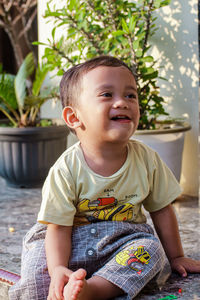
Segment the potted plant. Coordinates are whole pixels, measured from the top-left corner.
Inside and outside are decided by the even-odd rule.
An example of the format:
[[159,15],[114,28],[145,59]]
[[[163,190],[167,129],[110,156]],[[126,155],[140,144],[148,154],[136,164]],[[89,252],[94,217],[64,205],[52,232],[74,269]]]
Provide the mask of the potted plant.
[[[93,0],[95,1],[71,0],[66,1],[63,7],[59,8],[52,4],[52,0],[47,2],[47,8],[44,16],[49,22],[53,21],[53,27],[50,38],[47,43],[40,42],[36,44],[45,46],[43,57],[54,71],[57,69],[57,75],[60,76],[68,68],[87,59],[100,55],[111,55],[123,60],[130,67],[136,68],[137,76],[137,85],[141,116],[136,138],[141,139],[152,133],[156,142],[161,137],[161,143],[159,140],[158,144],[166,148],[167,142],[163,143],[165,133],[175,133],[175,139],[181,143],[180,152],[183,152],[183,138],[184,134],[179,134],[191,128],[188,124],[179,120],[175,122],[168,119],[168,123],[158,121],[160,116],[168,116],[164,106],[165,101],[159,92],[158,80],[159,76],[159,67],[153,56],[149,54],[151,46],[150,39],[157,29],[155,22],[156,18],[154,12],[161,7],[169,4],[171,0],[152,0],[130,1],[119,0],[115,1],[110,0],[104,1]],[[170,150],[167,154],[168,158],[166,158],[159,146],[152,144],[152,138],[144,141],[158,151],[161,156],[172,169],[175,163],[170,161],[174,156],[176,160],[178,154],[180,163],[182,159],[182,153],[177,154],[177,146],[172,150],[174,142],[174,137],[170,137]],[[173,170],[178,180],[180,177],[180,165],[178,171]],[[63,27],[65,34],[61,36],[57,34]],[[178,132],[176,135],[176,128]]]
[[66,142],[68,131],[65,125],[59,126],[55,126],[51,120],[41,120],[39,114],[41,105],[47,100],[55,98],[56,94],[55,89],[51,88],[46,89],[41,87],[44,80],[49,69],[47,65],[39,65],[36,69],[35,75],[33,78],[33,84],[28,78],[33,75],[35,69],[34,58],[32,52],[26,56],[16,75],[0,73],[0,110],[6,118],[6,120],[1,120],[0,125],[0,175],[6,180],[9,185],[20,187],[33,187],[40,186],[43,182],[47,174],[50,167],[66,147]]

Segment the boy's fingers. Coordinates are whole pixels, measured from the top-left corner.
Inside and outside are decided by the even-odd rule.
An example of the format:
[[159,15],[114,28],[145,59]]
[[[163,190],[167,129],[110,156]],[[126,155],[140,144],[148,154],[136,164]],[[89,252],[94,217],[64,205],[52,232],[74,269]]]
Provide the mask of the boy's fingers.
[[54,292],[55,292],[56,299],[61,300],[63,299],[63,292],[62,294],[63,288],[64,286],[59,285],[59,287],[56,287]]
[[62,293],[61,292],[61,296],[57,293],[56,292],[56,287],[53,287],[53,285],[50,285],[49,294],[47,300],[62,300],[63,299],[62,297]]
[[187,273],[185,269],[182,265],[177,265],[175,269],[182,277],[187,277]]
[[190,265],[191,272],[198,273],[200,273],[200,261],[194,261],[193,264]]
[[73,273],[73,272],[70,271],[70,273],[69,272],[67,269],[64,273],[65,273],[63,279],[62,277],[62,281],[60,281],[59,285],[56,285],[55,288],[55,294],[57,298],[57,299],[62,300],[64,299],[63,294],[63,290],[65,285],[68,283],[69,279],[69,274]]
[[74,272],[68,269],[66,269],[64,270],[65,278],[65,282],[66,284],[69,280],[70,275],[74,274],[72,273]]

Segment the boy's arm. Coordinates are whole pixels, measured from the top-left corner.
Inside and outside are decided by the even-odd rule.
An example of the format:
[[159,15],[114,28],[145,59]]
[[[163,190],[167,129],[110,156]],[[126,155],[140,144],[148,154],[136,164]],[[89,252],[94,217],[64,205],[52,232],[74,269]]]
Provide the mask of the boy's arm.
[[187,275],[187,271],[192,273],[196,273],[200,272],[200,261],[196,261],[189,258],[184,257],[184,254],[179,233],[178,225],[175,213],[171,204],[158,211],[150,213],[154,226],[168,258],[171,265],[172,269],[178,272],[181,276],[186,277]]
[[63,289],[68,281],[69,277],[72,272],[67,268],[70,255],[71,251],[71,238],[72,226],[62,226],[54,224],[48,224],[47,231],[45,239],[45,247],[46,251],[47,263],[49,274],[51,278],[51,282],[50,284],[48,300],[55,299],[63,299]]

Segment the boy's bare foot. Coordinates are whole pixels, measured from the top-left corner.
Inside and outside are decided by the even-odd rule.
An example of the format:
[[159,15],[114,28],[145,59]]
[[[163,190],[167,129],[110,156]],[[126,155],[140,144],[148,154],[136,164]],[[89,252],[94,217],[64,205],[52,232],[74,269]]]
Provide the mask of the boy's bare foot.
[[85,300],[89,299],[88,296],[88,287],[87,282],[85,279],[86,275],[86,271],[83,269],[78,269],[78,270],[74,272],[70,275],[69,280],[67,284],[64,289],[64,299],[67,300]]

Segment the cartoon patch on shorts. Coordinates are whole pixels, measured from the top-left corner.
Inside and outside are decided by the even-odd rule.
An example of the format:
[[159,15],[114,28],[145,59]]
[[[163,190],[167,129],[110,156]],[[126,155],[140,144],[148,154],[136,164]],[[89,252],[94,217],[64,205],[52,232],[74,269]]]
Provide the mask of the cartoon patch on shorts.
[[135,271],[140,275],[141,273],[144,269],[144,265],[149,263],[150,258],[151,258],[150,254],[146,251],[144,250],[144,246],[140,246],[135,249],[133,246],[130,249],[124,250],[120,252],[116,255],[116,262],[121,265],[126,266]]

